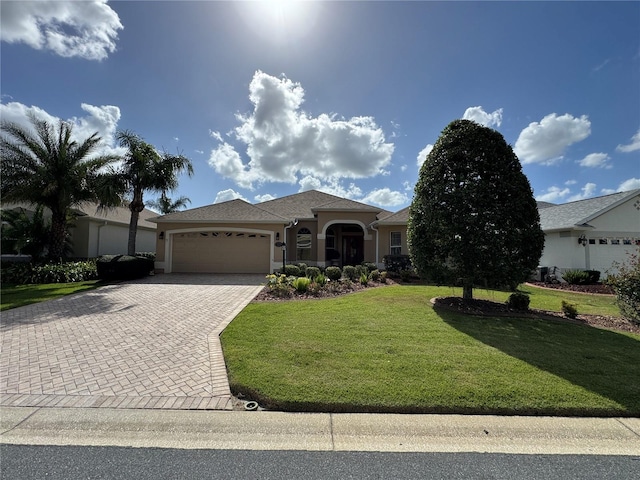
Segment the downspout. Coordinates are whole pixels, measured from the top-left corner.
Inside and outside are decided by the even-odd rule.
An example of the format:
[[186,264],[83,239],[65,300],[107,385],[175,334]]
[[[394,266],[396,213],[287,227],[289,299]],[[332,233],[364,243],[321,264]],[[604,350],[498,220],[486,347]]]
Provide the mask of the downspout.
[[372,222],[369,226],[372,230],[376,232],[376,243],[375,252],[376,266],[379,267],[379,232],[377,228],[373,225],[377,222]]
[[285,244],[285,246],[283,250],[283,265],[287,264],[286,263],[287,255],[287,245],[288,241],[287,230],[298,224],[298,219],[294,219],[294,220],[289,222],[289,225],[285,226],[284,229],[283,234],[284,236],[283,241]]

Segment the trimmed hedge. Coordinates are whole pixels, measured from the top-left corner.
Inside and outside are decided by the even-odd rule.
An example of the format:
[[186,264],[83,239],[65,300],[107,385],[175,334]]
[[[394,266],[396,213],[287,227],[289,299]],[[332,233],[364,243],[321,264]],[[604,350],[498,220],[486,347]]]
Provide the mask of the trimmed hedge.
[[85,281],[98,279],[95,261],[81,261],[79,262],[53,263],[38,264],[30,263],[20,263],[12,264],[2,269],[2,284],[16,285],[58,283],[68,283]]
[[403,271],[409,271],[413,270],[413,266],[409,255],[385,255],[383,258],[384,265],[386,270],[392,272],[399,273]]
[[147,276],[154,268],[154,262],[151,258],[144,256],[112,255],[104,255],[99,257],[96,264],[97,268],[98,278],[105,280],[127,280],[141,278]]

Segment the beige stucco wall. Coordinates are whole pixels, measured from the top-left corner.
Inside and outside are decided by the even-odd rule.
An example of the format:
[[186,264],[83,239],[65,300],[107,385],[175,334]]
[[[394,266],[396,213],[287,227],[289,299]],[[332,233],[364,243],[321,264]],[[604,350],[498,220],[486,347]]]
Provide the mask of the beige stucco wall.
[[378,233],[379,237],[378,244],[379,246],[377,263],[381,265],[383,262],[383,257],[390,254],[391,232],[401,232],[402,248],[401,254],[405,255],[409,254],[407,243],[407,229],[406,225],[383,225],[378,227]]

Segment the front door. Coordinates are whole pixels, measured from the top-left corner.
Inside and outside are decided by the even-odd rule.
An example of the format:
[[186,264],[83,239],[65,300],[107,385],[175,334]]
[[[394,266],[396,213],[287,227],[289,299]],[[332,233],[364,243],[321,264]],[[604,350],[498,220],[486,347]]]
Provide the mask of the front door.
[[362,263],[364,259],[364,238],[361,236],[343,236],[342,247],[342,253],[343,265],[358,265]]

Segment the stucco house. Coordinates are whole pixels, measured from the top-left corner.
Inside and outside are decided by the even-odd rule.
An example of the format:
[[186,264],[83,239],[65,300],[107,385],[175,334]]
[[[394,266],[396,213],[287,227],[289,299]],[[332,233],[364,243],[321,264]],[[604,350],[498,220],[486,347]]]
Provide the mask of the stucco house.
[[[255,204],[238,199],[161,216],[149,221],[157,223],[156,270],[162,272],[268,273],[278,270],[286,262],[320,266],[356,264],[369,261],[382,267],[384,255],[408,255],[407,239],[408,207],[396,212],[313,190]],[[540,205],[543,229],[547,235],[547,243],[540,265],[606,270],[612,262],[625,260],[624,250],[640,241],[640,190],[561,205]],[[586,244],[577,242],[584,234]],[[604,249],[606,239],[609,250]]]
[[556,205],[546,204],[539,205],[539,210],[542,228],[545,233],[545,247],[539,265],[551,267],[556,266],[562,271],[569,269],[599,270],[603,275],[607,272],[615,273],[614,262],[622,263],[628,260],[630,253],[635,252],[640,244],[640,189]]
[[[97,204],[86,202],[71,210],[77,215],[74,221],[75,225],[70,230],[73,251],[72,256],[79,259],[92,258],[105,254],[122,254],[127,252],[130,215],[129,209],[125,207],[118,207],[100,211]],[[156,246],[156,224],[149,222],[148,218],[154,218],[159,215],[151,210],[146,209],[141,212],[136,237],[136,251],[141,252],[155,252]],[[24,209],[27,213],[35,211],[35,207],[28,205],[2,204],[2,210]],[[45,218],[51,214],[46,209],[44,213]]]

